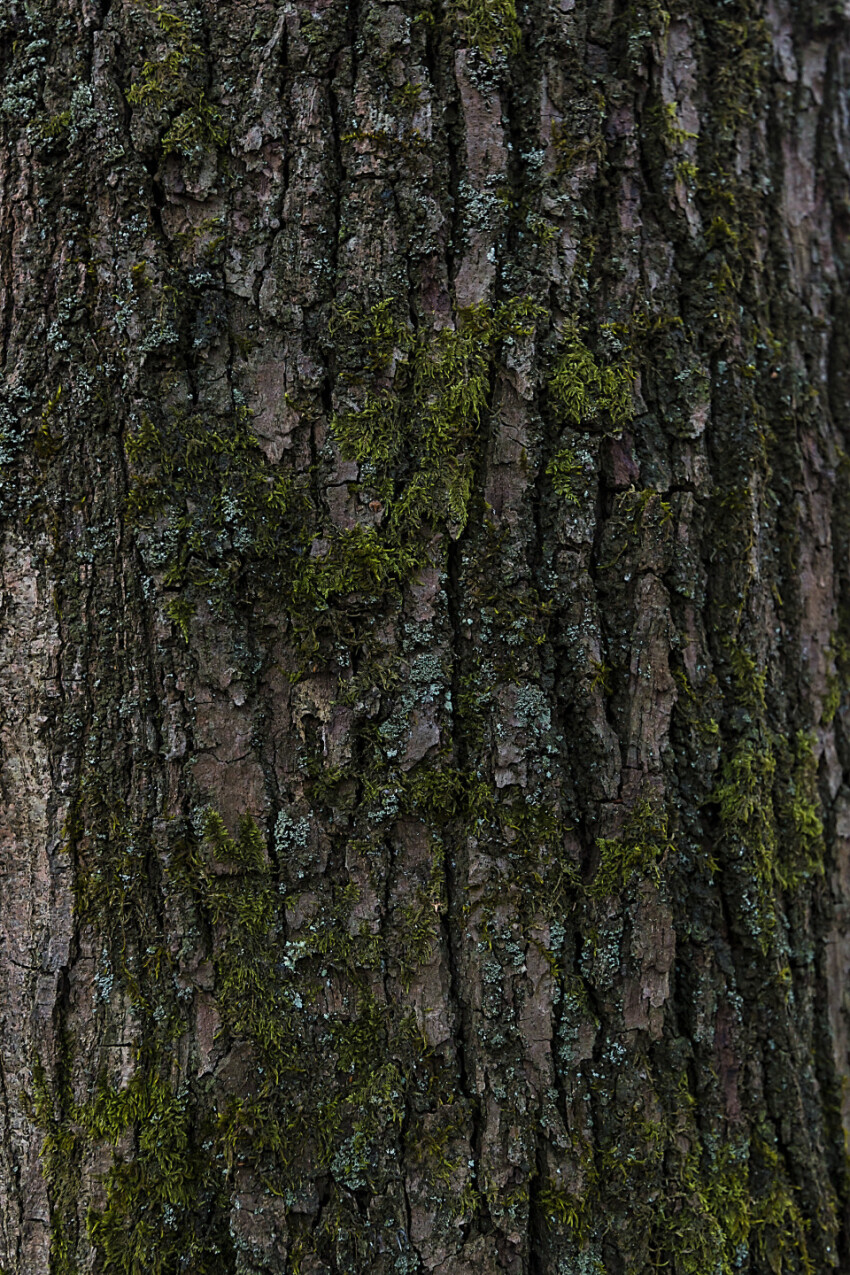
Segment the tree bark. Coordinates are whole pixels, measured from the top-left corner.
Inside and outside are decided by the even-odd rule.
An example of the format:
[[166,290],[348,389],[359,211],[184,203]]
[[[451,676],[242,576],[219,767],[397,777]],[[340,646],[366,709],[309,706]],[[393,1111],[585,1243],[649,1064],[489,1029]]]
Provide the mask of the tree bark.
[[526,0],[416,0],[416,4],[283,0],[4,0],[0,10],[0,574],[0,783],[3,891],[0,895],[0,1269],[11,1272],[525,1275],[777,1275],[850,1268],[850,1005],[850,504],[847,491],[850,219],[850,10],[846,0]]

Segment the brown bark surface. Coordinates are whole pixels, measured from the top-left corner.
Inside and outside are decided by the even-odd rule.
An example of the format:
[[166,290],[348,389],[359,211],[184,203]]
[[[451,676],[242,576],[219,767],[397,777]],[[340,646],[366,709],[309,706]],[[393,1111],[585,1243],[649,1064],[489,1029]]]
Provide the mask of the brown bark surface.
[[847,1000],[850,965],[850,509],[847,486],[850,181],[850,8],[840,0],[546,0],[315,0],[0,0],[0,1108],[0,1269],[8,1275],[125,1272],[129,1275],[427,1275],[777,1275],[850,1269],[850,1031]]

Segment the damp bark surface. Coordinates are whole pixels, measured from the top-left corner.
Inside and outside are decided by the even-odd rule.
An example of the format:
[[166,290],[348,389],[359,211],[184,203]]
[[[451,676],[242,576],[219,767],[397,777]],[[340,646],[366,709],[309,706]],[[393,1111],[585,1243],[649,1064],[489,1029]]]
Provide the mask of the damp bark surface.
[[845,0],[527,0],[284,0],[0,0],[0,1269],[7,1275],[497,1275],[794,1275],[850,1268],[850,782],[850,398],[850,10]]

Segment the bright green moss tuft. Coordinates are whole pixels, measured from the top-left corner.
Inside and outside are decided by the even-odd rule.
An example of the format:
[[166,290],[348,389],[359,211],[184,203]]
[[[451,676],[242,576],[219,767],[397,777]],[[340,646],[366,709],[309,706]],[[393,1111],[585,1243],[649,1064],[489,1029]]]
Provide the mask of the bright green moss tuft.
[[580,504],[580,499],[577,488],[583,474],[583,468],[572,449],[567,446],[560,449],[546,467],[546,474],[551,478],[553,488],[557,495],[574,504]]
[[520,33],[515,0],[458,0],[449,10],[449,16],[453,29],[458,30],[468,45],[479,50],[488,61],[498,48],[506,53],[517,52],[520,44]]
[[661,879],[660,862],[675,850],[669,834],[666,816],[644,800],[637,803],[619,838],[598,838],[597,843],[601,861],[592,880],[586,887],[586,892],[591,899],[601,899],[624,889],[636,874],[659,883]]
[[490,400],[491,377],[501,343],[531,334],[541,311],[529,299],[516,299],[492,307],[482,303],[460,312],[456,328],[426,329],[415,335],[389,316],[388,302],[382,302],[365,315],[346,310],[340,334],[342,367],[357,369],[343,373],[353,391],[362,386],[365,373],[391,383],[367,388],[357,409],[336,414],[332,426],[344,458],[370,466],[369,485],[386,509],[387,538],[396,544],[420,540],[425,526],[445,520],[456,536],[466,523],[478,434]]
[[101,1256],[104,1271],[172,1275],[189,1268],[204,1275],[220,1270],[231,1248],[224,1219],[225,1185],[221,1173],[197,1145],[205,1131],[197,1126],[187,1094],[175,1092],[153,1059],[138,1058],[134,1073],[125,1089],[115,1089],[103,1079],[92,1101],[75,1110],[74,1119],[90,1138],[116,1147],[126,1132],[134,1132],[134,1151],[131,1158],[117,1157],[105,1178],[106,1202],[103,1208],[89,1211],[88,1231]]
[[634,413],[632,388],[636,373],[628,359],[606,365],[599,363],[583,340],[583,330],[576,320],[570,320],[562,327],[559,355],[549,382],[550,398],[555,408],[566,421],[576,426],[585,424],[599,417],[607,417],[616,429],[622,429],[632,420]]

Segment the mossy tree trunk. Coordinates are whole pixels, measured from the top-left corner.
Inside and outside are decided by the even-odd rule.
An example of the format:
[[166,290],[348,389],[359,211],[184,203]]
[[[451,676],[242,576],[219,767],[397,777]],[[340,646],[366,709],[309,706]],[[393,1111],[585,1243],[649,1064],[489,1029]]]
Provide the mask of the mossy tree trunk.
[[0,1267],[9,1275],[82,1272],[490,1275],[763,1275],[849,1269],[850,873],[850,508],[847,485],[850,180],[850,13],[844,0],[527,0],[377,1],[0,0],[0,579],[0,862]]

